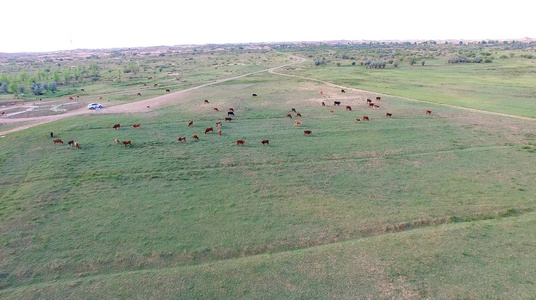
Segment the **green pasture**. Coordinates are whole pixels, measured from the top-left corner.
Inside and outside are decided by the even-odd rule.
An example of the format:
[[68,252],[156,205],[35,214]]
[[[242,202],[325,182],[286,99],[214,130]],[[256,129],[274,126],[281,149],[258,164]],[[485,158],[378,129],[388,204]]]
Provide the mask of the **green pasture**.
[[[375,92],[388,95],[404,97],[430,102],[446,104],[535,118],[536,114],[536,103],[535,98],[536,82],[534,78],[536,71],[534,60],[519,57],[519,54],[511,58],[501,59],[497,58],[491,63],[481,63],[449,64],[447,60],[448,56],[443,56],[426,59],[424,67],[419,63],[412,66],[405,62],[401,63],[398,68],[388,65],[383,69],[367,69],[359,64],[352,66],[350,60],[334,59],[327,65],[315,66],[312,59],[298,67],[289,67],[283,72],[290,74],[323,80],[346,86]],[[308,53],[298,53],[304,56]],[[342,65],[337,67],[336,62]]]
[[[382,93],[379,110],[367,107],[365,100],[379,94],[349,90],[342,95],[339,88],[313,81],[268,73],[262,73],[190,91],[183,102],[142,114],[77,116],[10,134],[0,140],[0,298],[71,298],[283,299],[430,298],[529,298],[534,296],[535,229],[534,216],[536,134],[534,121],[489,115],[427,102],[412,101]],[[360,84],[347,84],[348,73],[335,78],[340,68],[304,69],[300,74],[358,88]],[[79,141],[81,149],[52,143],[49,132],[66,141]],[[203,131],[223,121],[222,135]],[[229,107],[235,108],[232,122],[224,122]],[[114,143],[115,139],[132,141],[132,148]],[[286,118],[294,107],[303,117]],[[398,72],[403,70],[367,70],[363,73]],[[418,77],[417,70],[406,69],[406,74]],[[235,146],[238,138],[246,141],[245,146]],[[263,139],[271,140],[269,146],[260,145]],[[333,107],[333,101],[342,101],[341,107]],[[371,121],[354,121],[367,115]],[[111,128],[116,122],[122,125],[117,131]],[[303,130],[312,130],[311,136],[303,136]],[[475,92],[482,82],[474,79]],[[177,139],[184,136],[188,142],[180,144]]]

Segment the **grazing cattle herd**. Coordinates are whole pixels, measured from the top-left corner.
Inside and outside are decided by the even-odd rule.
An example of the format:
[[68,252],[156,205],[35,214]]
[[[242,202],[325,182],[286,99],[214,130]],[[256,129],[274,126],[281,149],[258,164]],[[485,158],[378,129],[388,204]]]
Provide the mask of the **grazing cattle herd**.
[[[224,120],[229,122],[233,119],[228,116],[235,116],[234,109],[229,107],[227,114],[228,117],[225,117]],[[122,144],[125,146],[132,146],[132,140],[120,141],[119,139],[115,139],[116,144]],[[81,149],[79,143],[69,139],[68,145],[77,149]],[[222,130],[220,129],[223,125],[221,121],[217,121],[215,125],[217,129],[218,135],[222,136]],[[373,108],[379,108],[380,106],[373,103],[371,99],[366,99],[367,106]],[[364,116],[361,118],[355,118],[355,122],[370,121],[369,116]],[[236,141],[236,146],[245,146],[245,140],[240,139]],[[295,114],[297,118],[302,116],[295,108],[291,108],[291,112]],[[304,130],[302,135],[307,136],[312,135],[312,130]],[[213,127],[209,127],[205,129],[205,134],[215,131]],[[186,137],[183,136],[178,138],[178,142],[186,143]],[[268,138],[261,141],[261,145],[270,145]],[[62,139],[54,139],[53,144],[63,144]],[[334,101],[332,106],[336,107],[341,106],[341,101]],[[345,111],[353,111],[351,106],[345,104]],[[116,124],[111,127],[116,130],[121,128],[121,124]],[[302,121],[294,120],[294,125],[302,125]],[[192,140],[199,140],[199,138],[196,134],[192,134]],[[393,114],[388,112],[384,115],[388,118],[392,118]],[[138,123],[131,125],[135,128],[140,128],[141,124]],[[292,119],[293,117],[291,113],[287,113],[285,117]],[[195,121],[189,121],[188,127],[192,127]],[[425,110],[426,115],[430,115],[432,110]],[[375,97],[376,101],[380,101],[382,97]],[[49,132],[52,139],[54,136],[53,132]],[[209,103],[209,100],[204,100],[205,105]],[[325,102],[321,102],[322,107],[326,106]],[[218,108],[214,107],[213,110],[219,112]],[[329,112],[334,113],[334,109],[330,109]],[[345,90],[341,90],[341,93],[346,93]],[[155,88],[158,84],[154,84]],[[166,92],[170,92],[169,88]],[[138,96],[142,96],[139,92]],[[257,96],[256,94],[252,94],[253,96]],[[6,114],[2,111],[2,115]],[[102,97],[98,98],[102,100]],[[151,108],[148,105],[147,108]]]

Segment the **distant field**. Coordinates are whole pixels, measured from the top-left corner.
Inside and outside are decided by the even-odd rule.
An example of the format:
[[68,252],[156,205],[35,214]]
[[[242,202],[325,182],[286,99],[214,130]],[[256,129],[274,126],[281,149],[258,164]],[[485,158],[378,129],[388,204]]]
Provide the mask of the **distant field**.
[[[481,113],[382,94],[379,109],[368,108],[365,100],[379,94],[349,90],[342,95],[340,88],[314,81],[268,73],[261,73],[189,92],[184,102],[143,114],[93,115],[66,119],[17,132],[0,139],[0,295],[1,299],[40,298],[88,298],[311,299],[532,298],[535,292],[536,247],[534,214],[536,169],[532,166],[536,153],[535,121]],[[335,79],[336,67],[304,68],[296,73],[362,89],[361,84],[348,84],[346,73]],[[48,134],[51,130],[64,141],[74,139],[80,143],[81,150],[53,144]],[[203,132],[222,120],[222,136]],[[236,115],[230,123],[223,120],[232,106]],[[132,141],[132,147],[115,144],[115,139]],[[403,68],[388,72],[406,72],[410,75],[419,72]],[[238,138],[246,141],[245,146],[235,146]],[[355,122],[355,118],[370,117],[370,121]],[[260,145],[263,139],[270,139],[270,146]],[[122,125],[117,131],[110,128],[116,122]],[[342,101],[341,107],[333,107],[333,101]],[[312,130],[311,136],[303,136],[303,130]],[[365,70],[375,74],[389,70]],[[188,143],[176,141],[183,135]],[[297,118],[291,107],[303,116]],[[196,133],[200,141],[190,139]]]

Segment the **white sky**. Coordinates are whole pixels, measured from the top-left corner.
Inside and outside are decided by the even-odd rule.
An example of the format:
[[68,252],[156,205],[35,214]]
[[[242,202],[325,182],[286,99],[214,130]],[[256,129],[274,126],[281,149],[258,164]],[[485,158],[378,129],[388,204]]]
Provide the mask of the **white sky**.
[[536,28],[535,24],[536,1],[531,0],[489,1],[473,0],[427,1],[419,0],[315,1],[272,0],[266,1],[242,0],[161,0],[144,1],[105,0],[80,1],[74,0],[8,0],[1,5],[0,29],[0,52],[28,52],[91,48],[133,47],[189,44],[300,41],[346,40],[465,39],[518,39],[526,37],[536,38]]

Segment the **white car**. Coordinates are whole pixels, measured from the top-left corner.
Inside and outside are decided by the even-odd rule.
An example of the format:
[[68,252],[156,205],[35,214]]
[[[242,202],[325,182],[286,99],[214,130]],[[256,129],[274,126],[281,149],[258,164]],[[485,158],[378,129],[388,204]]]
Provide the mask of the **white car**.
[[102,108],[104,107],[100,104],[96,103],[92,103],[88,105],[88,109],[93,109]]

